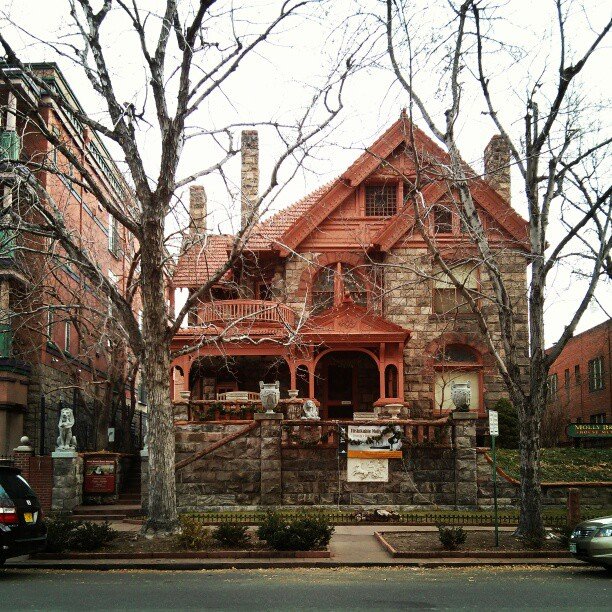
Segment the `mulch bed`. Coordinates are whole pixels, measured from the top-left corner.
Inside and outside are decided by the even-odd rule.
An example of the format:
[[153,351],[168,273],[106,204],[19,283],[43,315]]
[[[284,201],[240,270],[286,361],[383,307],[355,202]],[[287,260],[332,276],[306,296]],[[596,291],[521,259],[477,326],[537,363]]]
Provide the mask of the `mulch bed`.
[[416,558],[494,557],[513,558],[530,558],[571,557],[568,551],[563,549],[559,541],[555,539],[548,539],[543,542],[541,548],[535,549],[529,546],[522,540],[513,536],[511,532],[499,531],[499,547],[494,547],[494,531],[474,531],[466,530],[467,534],[466,542],[456,551],[449,551],[444,549],[441,544],[437,532],[377,532],[376,536],[380,543],[393,557]]
[[151,539],[134,532],[120,532],[115,539],[105,545],[95,552],[39,553],[32,558],[53,560],[66,559],[162,559],[175,558],[179,559],[258,558],[327,558],[331,556],[329,550],[299,551],[278,551],[270,549],[265,543],[258,540],[254,533],[249,533],[250,540],[240,551],[216,542],[209,548],[202,550],[188,550],[180,546],[175,536],[157,536]]

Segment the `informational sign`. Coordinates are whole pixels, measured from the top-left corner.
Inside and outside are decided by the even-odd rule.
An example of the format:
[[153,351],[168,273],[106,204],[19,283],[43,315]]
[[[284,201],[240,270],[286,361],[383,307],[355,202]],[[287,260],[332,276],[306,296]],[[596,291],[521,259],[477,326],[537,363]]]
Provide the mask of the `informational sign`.
[[498,436],[499,434],[498,411],[489,410],[488,414],[489,420],[489,432],[491,436]]
[[86,457],[84,467],[84,493],[114,493],[116,484],[116,463],[114,458]]
[[612,437],[612,424],[608,423],[573,423],[567,426],[567,436],[574,438],[605,438]]
[[347,428],[347,444],[348,458],[357,459],[379,459],[402,458],[402,428],[398,426],[394,427],[370,425],[349,425]]

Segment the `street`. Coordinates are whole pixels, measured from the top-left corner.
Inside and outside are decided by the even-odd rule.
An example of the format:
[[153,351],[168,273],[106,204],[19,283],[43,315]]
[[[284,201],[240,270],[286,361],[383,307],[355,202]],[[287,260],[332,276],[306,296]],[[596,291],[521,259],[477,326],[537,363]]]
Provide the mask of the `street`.
[[602,569],[583,567],[562,568],[540,567],[524,568],[412,568],[314,569],[187,571],[106,571],[0,570],[0,610],[187,610],[198,609],[221,610],[349,610],[472,609],[480,610],[509,609],[534,610],[557,609],[604,610],[612,607],[612,581]]

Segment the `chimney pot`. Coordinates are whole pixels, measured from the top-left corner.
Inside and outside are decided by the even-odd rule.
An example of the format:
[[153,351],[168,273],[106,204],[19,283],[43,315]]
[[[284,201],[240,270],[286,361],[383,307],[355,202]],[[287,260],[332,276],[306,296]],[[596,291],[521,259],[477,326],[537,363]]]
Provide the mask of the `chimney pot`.
[[191,185],[189,191],[189,203],[190,225],[190,233],[195,234],[204,234],[206,231],[207,199],[204,187],[200,185]]
[[259,155],[258,132],[255,130],[243,130],[241,136],[241,228],[244,229],[253,211],[257,204],[259,189]]
[[506,200],[510,203],[511,195],[511,178],[510,171],[511,155],[510,150],[504,138],[499,134],[493,136],[484,151],[484,162],[485,180]]

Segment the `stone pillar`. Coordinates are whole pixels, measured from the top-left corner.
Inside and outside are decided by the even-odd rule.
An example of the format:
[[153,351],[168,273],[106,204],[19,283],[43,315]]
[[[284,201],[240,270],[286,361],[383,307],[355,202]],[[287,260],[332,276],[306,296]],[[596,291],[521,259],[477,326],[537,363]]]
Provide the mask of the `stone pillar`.
[[567,523],[568,527],[574,528],[577,524],[581,522],[580,493],[579,488],[568,488],[567,509]]
[[283,414],[277,413],[270,414],[262,413],[254,414],[254,419],[260,422],[260,442],[261,446],[260,461],[261,482],[260,487],[260,505],[282,505],[282,474],[281,451],[281,439]]
[[23,436],[20,441],[20,445],[13,450],[14,463],[15,467],[19,469],[26,480],[30,479],[30,457],[34,456],[34,451],[30,444],[29,438],[27,436]]
[[141,471],[141,507],[144,513],[147,513],[148,507],[148,497],[149,475],[149,470],[148,466],[149,460],[149,454],[147,446],[140,451],[141,463],[140,462]]
[[82,503],[83,495],[83,459],[73,451],[59,450],[52,453],[53,463],[53,480],[52,503],[52,510],[63,512],[71,512],[74,508]]
[[476,426],[477,414],[469,412],[460,412],[454,411],[450,416],[453,427],[453,443],[455,458],[455,506],[466,506],[472,508],[477,508],[477,464],[476,441]]
[[511,155],[510,150],[502,136],[498,134],[493,136],[484,151],[484,161],[485,179],[503,198],[510,202],[511,196],[511,175],[510,171]]
[[200,185],[191,185],[189,191],[190,232],[196,235],[206,233],[207,199],[204,187]]
[[259,156],[258,133],[256,130],[243,130],[241,137],[241,228],[245,227],[252,211],[258,200],[259,182]]

